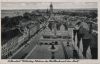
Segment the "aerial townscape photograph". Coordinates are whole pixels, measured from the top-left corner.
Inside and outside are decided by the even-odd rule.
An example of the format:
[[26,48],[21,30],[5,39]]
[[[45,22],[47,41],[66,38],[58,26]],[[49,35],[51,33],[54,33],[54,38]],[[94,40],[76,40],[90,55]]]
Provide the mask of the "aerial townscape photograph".
[[97,3],[95,2],[4,2],[2,3],[1,4],[1,59],[98,59],[98,10]]

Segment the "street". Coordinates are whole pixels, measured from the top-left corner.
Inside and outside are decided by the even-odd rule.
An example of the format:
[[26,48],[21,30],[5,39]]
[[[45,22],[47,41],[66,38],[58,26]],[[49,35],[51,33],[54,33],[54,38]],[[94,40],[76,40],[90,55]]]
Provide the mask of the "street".
[[[72,42],[70,42],[68,46],[67,40],[63,39],[50,39],[52,40],[48,39],[43,39],[45,40],[41,39],[40,39],[42,35],[42,34],[46,33],[43,31],[48,31],[47,27],[46,29],[41,29],[39,33],[32,37],[28,42],[28,44],[25,44],[21,50],[16,53],[18,54],[16,54],[11,58],[14,59],[24,59],[22,58],[31,59],[52,59],[52,55],[53,55],[55,59],[68,59],[73,58],[73,52],[74,48],[78,51],[79,57],[79,58],[83,59],[81,58],[84,58],[82,54],[82,47],[79,49],[78,48],[76,45],[78,43]],[[58,45],[54,45],[54,46],[56,50],[55,49],[54,54],[52,54],[51,45],[45,44],[39,45],[40,42],[46,43],[44,42],[51,43],[53,41],[58,41]],[[73,29],[72,28],[68,28],[70,29],[66,32],[72,36],[70,37],[73,37],[72,33]],[[91,55],[88,53],[90,53],[90,49],[88,49],[87,54],[87,58],[91,58]],[[81,42],[80,46],[82,46],[82,44]]]

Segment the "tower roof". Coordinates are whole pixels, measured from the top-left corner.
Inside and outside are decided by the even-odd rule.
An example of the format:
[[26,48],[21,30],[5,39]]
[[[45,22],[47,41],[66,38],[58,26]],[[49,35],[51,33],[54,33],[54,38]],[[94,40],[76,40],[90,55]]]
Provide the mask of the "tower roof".
[[54,7],[53,6],[51,2],[50,7]]

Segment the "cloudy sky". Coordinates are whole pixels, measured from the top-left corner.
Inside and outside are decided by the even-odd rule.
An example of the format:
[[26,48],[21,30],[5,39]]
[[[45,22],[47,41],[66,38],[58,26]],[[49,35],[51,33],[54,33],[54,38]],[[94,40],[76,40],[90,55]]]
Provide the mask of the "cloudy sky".
[[[45,9],[49,8],[50,2],[43,2],[45,3],[41,2],[28,2],[26,3],[22,2],[18,2],[14,3],[16,2],[11,3],[9,2],[10,3],[4,2],[2,2],[1,5],[1,9]],[[97,8],[97,3],[95,2],[52,2],[54,9],[84,9],[89,8],[87,9],[93,8]]]

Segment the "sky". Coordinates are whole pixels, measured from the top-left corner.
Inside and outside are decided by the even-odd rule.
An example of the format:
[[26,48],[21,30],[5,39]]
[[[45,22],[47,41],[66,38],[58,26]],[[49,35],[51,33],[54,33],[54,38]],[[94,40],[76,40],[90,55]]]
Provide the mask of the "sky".
[[[14,3],[8,2],[2,2],[1,4],[1,8],[2,10],[7,9],[49,9],[49,6],[51,2],[25,2],[27,3],[23,2],[12,2]],[[97,3],[95,2],[52,2],[54,10],[55,9],[88,9],[86,8],[90,9],[93,8],[97,8]]]

